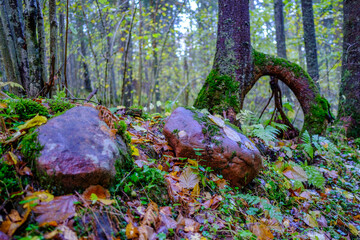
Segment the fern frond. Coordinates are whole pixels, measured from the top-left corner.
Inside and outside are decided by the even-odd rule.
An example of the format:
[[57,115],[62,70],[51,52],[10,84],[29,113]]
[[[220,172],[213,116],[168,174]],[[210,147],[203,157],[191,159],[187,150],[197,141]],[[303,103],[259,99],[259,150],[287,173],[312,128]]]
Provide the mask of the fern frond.
[[255,137],[257,137],[263,140],[267,145],[269,141],[273,141],[276,139],[277,133],[278,135],[280,131],[277,129],[269,125],[264,128],[262,124],[256,124],[258,125],[253,125],[254,129],[251,131],[251,135]]
[[305,166],[304,168],[306,173],[308,177],[308,182],[314,186],[318,188],[323,188],[325,183],[325,179],[322,174],[316,168],[312,166]]
[[286,131],[289,127],[285,124],[283,124],[275,122],[271,122],[271,126],[272,126],[277,129],[284,131]]
[[311,142],[311,138],[307,130],[306,129],[301,138],[304,143],[310,144]]
[[11,87],[15,87],[20,88],[23,90],[25,89],[22,87],[23,86],[19,84],[14,82],[0,82],[0,89],[8,85]]

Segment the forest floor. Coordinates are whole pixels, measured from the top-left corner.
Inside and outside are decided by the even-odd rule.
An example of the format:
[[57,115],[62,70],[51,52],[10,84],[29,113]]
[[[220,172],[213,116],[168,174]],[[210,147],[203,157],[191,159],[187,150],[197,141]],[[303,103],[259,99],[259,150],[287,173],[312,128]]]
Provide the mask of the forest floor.
[[[41,184],[35,174],[34,163],[23,154],[24,150],[35,149],[31,144],[32,128],[28,128],[25,134],[18,136],[18,129],[26,123],[16,114],[12,113],[10,100],[0,101],[0,115],[3,126],[0,153],[0,230],[15,239],[321,239],[360,239],[360,157],[359,142],[345,138],[343,134],[346,127],[340,125],[329,129],[326,137],[304,135],[301,139],[281,140],[268,133],[257,134],[251,131],[247,132],[250,139],[263,149],[264,167],[256,178],[244,188],[231,188],[223,177],[213,173],[211,169],[202,167],[198,163],[201,158],[200,153],[198,159],[176,158],[162,133],[166,116],[159,114],[143,114],[140,118],[122,114],[117,117],[127,125],[126,134],[131,137],[131,147],[134,164],[128,169],[118,169],[114,183],[108,190],[98,186],[91,187],[84,191],[63,196],[51,185]],[[35,100],[47,107],[50,113],[48,117],[56,115],[46,99]],[[115,114],[120,112],[116,109],[110,109]],[[68,108],[67,102],[60,107]],[[7,239],[1,234],[0,239]]]

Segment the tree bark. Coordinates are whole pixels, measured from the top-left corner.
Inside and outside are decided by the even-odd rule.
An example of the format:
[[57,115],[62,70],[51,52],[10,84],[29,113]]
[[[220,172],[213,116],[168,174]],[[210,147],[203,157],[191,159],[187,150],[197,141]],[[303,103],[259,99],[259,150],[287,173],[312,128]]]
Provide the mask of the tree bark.
[[301,0],[302,12],[303,25],[304,31],[304,39],[306,55],[307,70],[312,79],[313,79],[320,90],[320,87],[318,82],[319,78],[319,69],[317,55],[317,47],[315,29],[314,21],[313,8],[312,0]]
[[44,82],[42,80],[41,70],[43,66],[41,65],[39,44],[37,32],[37,22],[38,6],[36,0],[26,0],[26,6],[24,14],[25,20],[26,37],[27,49],[29,65],[29,80],[28,87],[29,91],[28,95],[31,97],[35,97],[42,90],[44,86]]
[[[274,14],[275,18],[276,36],[276,40],[277,54],[279,57],[287,59],[286,49],[286,45],[285,30],[284,23],[283,8],[283,4],[282,0],[274,0]],[[291,94],[288,88],[281,82],[280,83],[280,88],[283,94],[288,100],[289,101],[291,101]]]
[[46,69],[47,69],[46,47],[46,37],[44,23],[44,19],[40,2],[39,0],[36,0],[37,6],[37,30],[39,45],[39,59],[40,63],[39,69],[41,76],[41,85],[44,86],[44,83],[48,81],[47,73]]
[[338,118],[345,117],[350,117],[350,124],[347,130],[347,137],[360,138],[360,60],[360,10],[358,1],[354,0],[344,0],[344,5],[343,9],[344,13],[344,30],[342,70],[342,75],[340,89],[339,111]]
[[[49,84],[54,85],[55,83],[55,74],[57,63],[57,43],[58,25],[56,11],[56,0],[49,0],[49,12],[50,32],[50,44],[49,48],[50,52],[50,56],[49,75]],[[51,89],[49,93],[49,94],[51,98]]]

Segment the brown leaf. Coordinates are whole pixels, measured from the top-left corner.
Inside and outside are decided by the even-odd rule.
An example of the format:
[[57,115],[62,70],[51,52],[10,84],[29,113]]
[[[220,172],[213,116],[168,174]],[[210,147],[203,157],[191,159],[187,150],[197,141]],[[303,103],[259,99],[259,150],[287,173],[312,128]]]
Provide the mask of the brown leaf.
[[147,240],[152,239],[150,240],[154,239],[155,235],[154,229],[152,227],[145,225],[143,225],[139,227],[139,240]]
[[[0,226],[0,231],[5,233],[6,234],[11,237],[19,227],[23,225],[27,219],[31,212],[31,210],[30,206],[26,206],[25,208],[25,212],[24,212],[21,217],[18,212],[15,210],[10,212],[9,216],[6,216],[5,221],[2,222]],[[13,217],[15,221],[12,220]]]
[[159,220],[159,211],[158,207],[156,203],[151,201],[148,206],[145,213],[144,217],[142,221],[142,225],[146,225],[151,226],[152,224],[156,225],[156,224]]
[[299,166],[288,166],[283,172],[284,175],[290,179],[301,181],[303,182],[308,180],[308,178],[305,171]]
[[91,201],[91,195],[94,194],[99,198],[97,199],[106,199],[110,198],[110,194],[108,190],[99,185],[91,185],[86,189],[82,195],[85,200],[87,200]]
[[72,195],[63,196],[55,197],[52,201],[48,202],[43,202],[36,206],[33,210],[37,215],[36,220],[40,226],[50,225],[54,225],[54,221],[58,224],[62,223],[76,215],[76,211],[74,203],[78,200],[76,196]]
[[265,225],[261,223],[253,223],[255,224],[251,224],[249,228],[251,232],[257,236],[258,238],[258,240],[269,240],[274,239],[274,237],[269,228]]
[[200,178],[197,173],[198,172],[190,167],[187,167],[182,173],[179,178],[180,187],[188,189],[192,189],[199,183],[200,179]]
[[68,227],[64,225],[60,225],[53,231],[44,235],[44,238],[47,239],[51,239],[68,240],[76,240],[78,239],[76,233],[74,232]]

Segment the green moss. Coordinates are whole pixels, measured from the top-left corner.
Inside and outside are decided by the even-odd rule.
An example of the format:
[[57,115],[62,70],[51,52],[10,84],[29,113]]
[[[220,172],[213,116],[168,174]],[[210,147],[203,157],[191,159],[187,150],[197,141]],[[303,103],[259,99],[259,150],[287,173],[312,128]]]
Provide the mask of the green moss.
[[32,162],[33,161],[40,156],[40,152],[43,148],[38,139],[38,133],[34,131],[35,129],[36,128],[32,128],[27,135],[26,134],[19,144],[21,153],[24,157],[24,160],[28,162]]
[[286,59],[266,54],[259,52],[254,49],[252,53],[254,65],[260,68],[263,67],[271,65],[277,66],[281,66],[294,73],[294,74],[297,78],[302,77],[308,79],[309,85],[312,90],[314,90],[317,88],[315,84],[315,83],[307,72],[299,65],[291,62]]
[[16,191],[20,191],[20,184],[19,180],[16,176],[16,170],[15,172],[14,166],[10,166],[0,160],[0,202],[4,202],[5,200],[10,198],[11,193]]
[[324,98],[319,95],[315,98],[315,104],[311,105],[310,109],[310,113],[305,115],[304,126],[302,132],[306,130],[307,130],[312,134],[320,134],[324,132],[326,128],[327,124],[327,121],[331,120],[329,118],[335,119],[330,110],[330,105],[328,101]]
[[9,105],[8,112],[9,114],[14,113],[18,115],[21,120],[27,120],[32,118],[38,114],[44,116],[48,116],[49,114],[48,110],[45,107],[38,103],[29,99],[22,99],[18,100],[15,100],[10,102],[10,107]]
[[201,109],[206,108],[212,113],[222,113],[222,111],[227,109],[232,108],[237,112],[241,109],[240,108],[239,82],[228,76],[219,74],[218,70],[212,70],[208,76],[206,80],[205,84],[198,95],[194,105],[196,108]]
[[55,113],[63,112],[74,107],[76,105],[74,105],[69,102],[65,100],[54,99],[50,99],[47,101],[51,110]]

